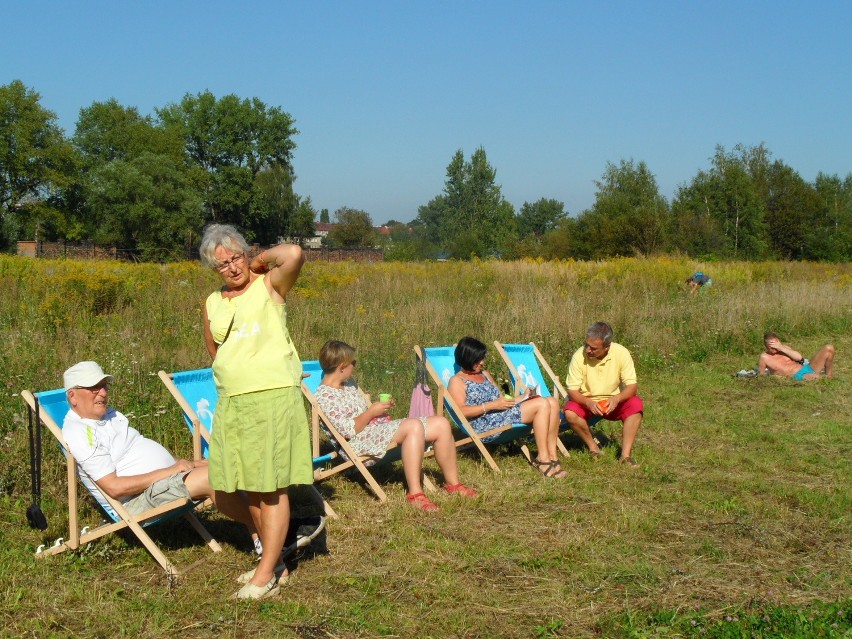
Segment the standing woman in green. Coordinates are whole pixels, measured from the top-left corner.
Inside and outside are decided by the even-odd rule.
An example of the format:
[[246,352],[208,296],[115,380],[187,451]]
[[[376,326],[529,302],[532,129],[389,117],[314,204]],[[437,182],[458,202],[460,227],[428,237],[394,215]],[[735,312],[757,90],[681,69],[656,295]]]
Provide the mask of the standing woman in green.
[[258,599],[277,594],[283,566],[277,566],[291,516],[287,488],[292,485],[313,483],[309,428],[300,390],[301,362],[286,327],[285,297],[295,284],[305,259],[300,246],[284,244],[265,250],[249,262],[247,241],[232,226],[214,224],[206,227],[200,248],[201,261],[220,275],[224,285],[206,299],[203,327],[205,343],[213,361],[213,374],[218,393],[209,458],[209,478],[214,489],[226,492],[245,491],[264,551],[256,569],[241,575],[238,581],[245,584],[234,596],[241,599]]

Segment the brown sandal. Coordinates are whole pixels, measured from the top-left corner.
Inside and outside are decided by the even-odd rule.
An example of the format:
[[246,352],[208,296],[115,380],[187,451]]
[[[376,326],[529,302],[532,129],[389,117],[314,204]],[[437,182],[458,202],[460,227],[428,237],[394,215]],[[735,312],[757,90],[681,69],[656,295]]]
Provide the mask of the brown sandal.
[[534,468],[546,478],[562,479],[567,477],[567,473],[561,467],[557,460],[547,462],[534,459],[529,460],[529,462]]
[[632,468],[638,468],[639,464],[630,456],[620,458],[620,463],[626,465],[630,466]]

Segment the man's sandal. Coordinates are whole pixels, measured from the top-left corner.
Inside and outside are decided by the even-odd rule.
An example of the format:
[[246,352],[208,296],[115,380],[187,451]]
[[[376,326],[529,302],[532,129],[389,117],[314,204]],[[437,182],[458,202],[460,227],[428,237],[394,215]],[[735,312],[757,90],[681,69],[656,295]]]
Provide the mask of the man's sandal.
[[531,459],[528,463],[546,478],[564,479],[568,476],[557,460],[546,462],[535,459]]
[[620,463],[628,466],[632,468],[638,468],[639,465],[631,456],[627,456],[620,459]]
[[431,501],[423,492],[407,495],[406,498],[409,503],[416,508],[428,512],[434,512],[438,510],[438,506]]

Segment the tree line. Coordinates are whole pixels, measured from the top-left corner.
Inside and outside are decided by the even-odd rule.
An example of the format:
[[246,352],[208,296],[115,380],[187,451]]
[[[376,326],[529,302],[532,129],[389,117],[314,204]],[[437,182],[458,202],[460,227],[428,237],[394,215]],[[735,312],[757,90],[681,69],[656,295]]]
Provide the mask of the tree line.
[[155,110],[155,116],[141,115],[135,107],[125,107],[113,99],[81,109],[73,135],[67,138],[57,124],[55,115],[40,104],[40,96],[18,80],[0,88],[0,243],[7,247],[16,239],[61,240],[88,240],[135,252],[141,260],[165,260],[186,255],[185,247],[197,244],[200,231],[209,222],[232,223],[240,227],[250,241],[271,245],[281,237],[301,238],[314,236],[316,213],[309,198],[295,194],[292,158],[297,133],[292,116],[277,107],[269,107],[257,98],[244,99],[232,94],[217,99],[209,90]]
[[[141,260],[183,259],[208,222],[236,224],[250,241],[269,245],[284,237],[297,241],[315,235],[315,220],[331,222],[328,210],[315,211],[310,199],[295,193],[292,159],[297,131],[293,118],[280,108],[230,94],[220,98],[207,91],[157,109],[147,116],[112,99],[82,108],[73,134],[68,138],[56,123],[56,116],[41,105],[38,93],[16,80],[0,88],[0,247],[8,248],[18,239],[90,241],[135,252]],[[545,197],[516,209],[505,199],[483,147],[466,157],[459,149],[447,165],[443,191],[419,208],[413,223],[389,222],[390,234],[378,236],[369,212],[344,206],[336,211],[328,242],[332,247],[384,246],[387,259],[499,257],[509,259],[525,257],[596,259],[628,255],[680,252],[699,258],[824,260],[849,261],[852,249],[852,172],[843,178],[820,172],[811,184],[762,145],[715,149],[708,166],[678,188],[671,202],[660,194],[654,175],[644,161],[625,160],[606,164],[591,208],[571,215],[560,200]]]
[[389,252],[413,256],[438,253],[451,257],[488,256],[590,259],[678,252],[700,258],[758,260],[769,259],[847,261],[852,257],[852,172],[843,178],[821,172],[811,184],[781,160],[772,160],[770,151],[762,144],[752,148],[739,144],[729,151],[718,145],[707,169],[699,171],[690,181],[679,187],[671,203],[660,194],[655,177],[644,161],[622,160],[617,164],[608,163],[598,182],[593,206],[572,217],[559,200],[545,198],[523,204],[517,213],[501,194],[483,148],[476,150],[467,161],[459,150],[448,164],[444,191],[420,209],[409,233],[400,228],[390,234],[398,241]]

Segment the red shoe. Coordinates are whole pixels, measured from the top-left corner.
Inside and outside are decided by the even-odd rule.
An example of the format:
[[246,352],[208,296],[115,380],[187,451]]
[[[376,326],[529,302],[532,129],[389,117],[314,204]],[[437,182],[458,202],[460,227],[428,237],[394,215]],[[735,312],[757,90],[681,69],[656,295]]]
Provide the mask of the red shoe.
[[468,487],[461,483],[451,485],[447,483],[444,487],[447,493],[453,494],[457,494],[464,497],[476,497],[479,493],[474,489]]
[[407,495],[406,496],[407,501],[414,507],[427,512],[434,512],[439,510],[438,506],[431,501],[423,492]]

